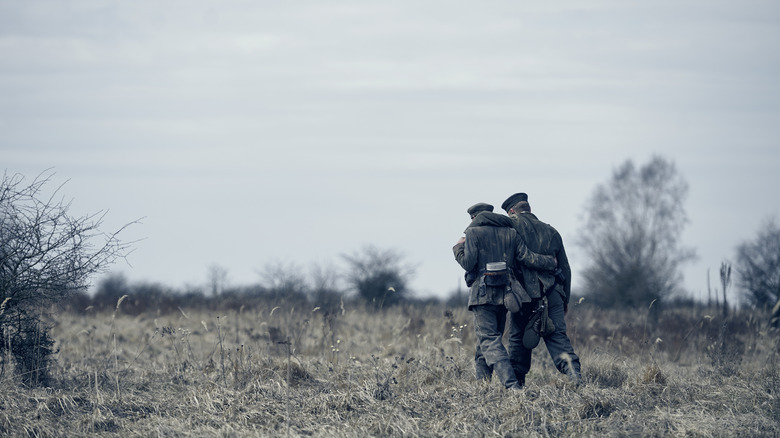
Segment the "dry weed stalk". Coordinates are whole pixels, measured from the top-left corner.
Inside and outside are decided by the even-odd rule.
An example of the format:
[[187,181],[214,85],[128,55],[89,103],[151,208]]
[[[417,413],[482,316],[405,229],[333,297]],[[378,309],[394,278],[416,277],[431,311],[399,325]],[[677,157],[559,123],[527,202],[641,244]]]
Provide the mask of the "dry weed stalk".
[[220,319],[219,315],[216,318],[217,321],[216,326],[217,327],[218,343],[220,350],[220,361],[222,374],[223,386],[225,388],[227,388],[226,374],[225,365],[225,355],[223,341],[223,336],[221,328]]
[[645,344],[647,343],[647,327],[649,320],[650,313],[652,309],[653,305],[656,301],[656,299],[653,299],[649,305],[645,316],[644,324],[643,328],[642,343]]
[[11,300],[11,297],[6,297],[0,305],[0,316],[2,316],[5,312],[6,307],[7,303]]
[[[119,310],[122,302],[129,296],[125,294],[118,299],[112,315],[109,332],[109,337],[110,341],[113,345],[115,388],[115,392],[118,400],[121,400],[121,397],[119,379],[118,354],[116,334],[114,333],[115,325],[116,315]],[[97,389],[97,379],[96,381],[96,391]]]
[[112,313],[110,328],[109,333],[109,340],[114,333],[116,315],[119,310],[122,303],[128,296],[129,295],[122,295],[117,301],[115,308]]

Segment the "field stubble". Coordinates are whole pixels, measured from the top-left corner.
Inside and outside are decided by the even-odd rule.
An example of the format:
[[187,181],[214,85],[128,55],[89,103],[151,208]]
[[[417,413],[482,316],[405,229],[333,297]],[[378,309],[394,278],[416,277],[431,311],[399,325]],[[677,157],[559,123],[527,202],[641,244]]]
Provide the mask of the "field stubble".
[[526,391],[517,393],[504,390],[497,382],[475,382],[473,376],[474,335],[469,311],[435,306],[390,308],[377,313],[355,308],[328,313],[320,309],[264,308],[218,311],[184,309],[174,314],[128,316],[121,313],[58,314],[54,334],[59,349],[51,388],[23,388],[7,368],[2,374],[0,404],[0,435],[21,436],[467,436],[543,437],[554,436],[672,436],[703,437],[780,435],[780,370],[777,363],[777,333],[760,317],[748,312],[725,320],[703,310],[687,309],[659,313],[606,311],[578,305],[567,315],[570,336],[583,364],[585,387],[575,388],[554,367],[542,343],[536,350]]

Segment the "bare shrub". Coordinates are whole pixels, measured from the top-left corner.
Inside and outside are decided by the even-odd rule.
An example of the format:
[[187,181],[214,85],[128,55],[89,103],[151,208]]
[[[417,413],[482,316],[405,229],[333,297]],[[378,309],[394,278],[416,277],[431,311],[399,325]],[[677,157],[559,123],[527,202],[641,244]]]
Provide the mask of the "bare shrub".
[[24,318],[0,327],[0,334],[3,339],[7,339],[7,349],[0,349],[3,354],[7,354],[9,350],[16,366],[15,371],[26,385],[34,385],[50,386],[50,363],[55,352],[53,348],[54,342],[50,335],[51,325],[32,318]]
[[663,386],[667,386],[667,379],[658,365],[650,365],[645,368],[640,378],[640,383],[647,384],[654,384]]
[[22,174],[5,174],[0,184],[0,301],[3,305],[0,314],[0,330],[7,341],[0,345],[3,354],[10,350],[25,383],[33,385],[48,383],[51,339],[48,334],[50,328],[44,321],[45,315],[52,306],[63,302],[72,294],[85,291],[91,276],[104,270],[115,261],[126,256],[132,244],[120,241],[118,236],[129,224],[112,233],[101,232],[105,212],[79,217],[70,214],[70,203],[60,197],[60,186],[47,195],[47,187],[54,175],[50,172],[39,175],[28,183]]
[[588,372],[587,376],[590,381],[599,386],[609,388],[618,388],[623,386],[627,381],[629,376],[624,367],[614,361],[609,361],[609,362],[600,364],[600,365],[593,364],[587,368]]
[[738,373],[741,365],[744,353],[744,344],[739,340],[732,336],[727,334],[726,324],[722,324],[718,337],[706,348],[706,355],[710,358],[713,368],[720,374],[727,377],[732,376]]
[[607,398],[586,398],[583,402],[579,409],[579,417],[583,419],[600,418],[608,417],[613,412],[617,409]]

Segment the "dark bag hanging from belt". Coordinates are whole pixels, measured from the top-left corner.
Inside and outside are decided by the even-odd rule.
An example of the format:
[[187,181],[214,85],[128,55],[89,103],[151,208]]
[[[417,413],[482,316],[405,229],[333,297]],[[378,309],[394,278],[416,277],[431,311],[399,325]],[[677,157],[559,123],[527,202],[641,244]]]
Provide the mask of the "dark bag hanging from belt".
[[544,338],[554,333],[555,329],[555,325],[549,315],[549,305],[547,296],[536,302],[536,306],[532,311],[524,331],[523,342],[524,347],[529,350],[533,349],[538,345],[540,338]]
[[486,264],[485,279],[485,285],[493,287],[500,287],[509,285],[510,278],[509,277],[509,271],[506,267],[506,262],[494,262]]

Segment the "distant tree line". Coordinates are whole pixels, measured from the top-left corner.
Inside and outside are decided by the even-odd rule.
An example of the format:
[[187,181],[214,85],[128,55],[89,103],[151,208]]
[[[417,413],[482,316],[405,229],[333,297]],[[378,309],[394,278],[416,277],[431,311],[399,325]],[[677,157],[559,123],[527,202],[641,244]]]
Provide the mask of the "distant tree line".
[[163,314],[195,308],[205,308],[227,310],[245,310],[255,307],[276,307],[318,308],[324,312],[337,312],[358,306],[369,311],[379,311],[403,304],[427,304],[436,303],[446,306],[466,306],[466,295],[454,293],[450,298],[443,300],[436,298],[416,298],[410,293],[409,284],[414,272],[398,251],[369,245],[354,253],[342,255],[347,265],[341,270],[333,267],[325,268],[314,264],[308,272],[300,266],[271,262],[258,272],[260,278],[256,284],[244,286],[227,286],[227,270],[216,265],[209,267],[206,287],[192,287],[185,290],[176,289],[157,283],[142,282],[130,283],[123,274],[112,274],[100,280],[91,294],[84,292],[70,295],[63,303],[71,312],[113,311],[122,296],[121,312],[129,314],[156,312]]
[[176,313],[190,309],[211,309],[221,311],[237,311],[271,307],[306,309],[318,308],[324,312],[334,313],[357,307],[370,311],[381,311],[402,305],[427,304],[440,304],[444,306],[465,306],[465,301],[461,303],[456,295],[444,300],[434,297],[417,298],[408,296],[385,305],[375,301],[366,301],[363,297],[352,295],[342,291],[335,291],[324,289],[298,290],[281,290],[267,287],[260,284],[228,287],[219,295],[206,294],[201,288],[179,289],[172,288],[159,283],[139,282],[130,282],[121,274],[114,274],[107,277],[98,284],[93,295],[85,292],[72,294],[61,303],[61,309],[76,313],[83,313],[113,311],[122,297],[121,306],[121,314],[139,315],[146,313],[167,314]]

